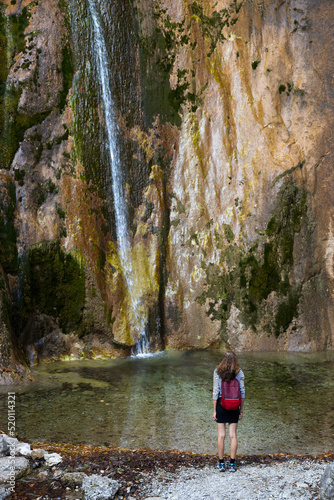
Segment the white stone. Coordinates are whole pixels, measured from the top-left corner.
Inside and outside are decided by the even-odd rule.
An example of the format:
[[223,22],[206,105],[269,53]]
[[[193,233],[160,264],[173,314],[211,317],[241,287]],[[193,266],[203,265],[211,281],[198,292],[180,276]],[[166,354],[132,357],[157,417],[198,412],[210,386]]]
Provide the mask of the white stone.
[[82,486],[83,496],[84,500],[108,500],[113,499],[117,492],[120,486],[120,483],[114,480],[98,475],[94,474],[83,479]]
[[20,443],[16,444],[15,451],[18,455],[19,454],[26,456],[31,456],[31,452],[32,452],[30,445],[27,443],[21,442],[23,443]]
[[45,461],[47,466],[51,466],[56,465],[62,462],[62,458],[59,454],[55,453],[51,453],[51,454],[46,453],[44,456]]
[[309,485],[307,483],[301,482],[297,482],[296,485],[297,487],[302,488],[308,488]]

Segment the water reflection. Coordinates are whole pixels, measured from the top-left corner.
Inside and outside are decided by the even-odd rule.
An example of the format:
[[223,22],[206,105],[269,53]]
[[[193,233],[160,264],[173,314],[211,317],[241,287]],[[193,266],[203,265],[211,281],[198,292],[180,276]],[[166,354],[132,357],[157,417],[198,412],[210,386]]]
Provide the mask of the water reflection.
[[[20,437],[31,440],[99,444],[136,448],[147,447],[154,449],[179,449],[207,453],[216,453],[216,426],[211,419],[212,411],[211,394],[213,369],[221,355],[216,351],[166,352],[154,357],[55,363],[38,367],[34,371],[38,382],[17,388],[17,432]],[[269,453],[280,452],[303,453],[320,453],[334,448],[334,423],[333,412],[334,390],[334,352],[309,354],[292,353],[250,353],[239,355],[246,379],[246,400],[244,420],[239,425],[239,451],[247,453]],[[0,429],[6,430],[6,393],[9,388],[1,388]]]

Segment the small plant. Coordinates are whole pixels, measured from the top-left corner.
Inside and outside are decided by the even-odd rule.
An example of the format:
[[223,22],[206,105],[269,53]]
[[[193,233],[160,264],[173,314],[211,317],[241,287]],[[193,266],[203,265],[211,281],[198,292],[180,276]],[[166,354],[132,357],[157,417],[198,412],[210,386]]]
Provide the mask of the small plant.
[[286,88],[287,87],[283,84],[281,84],[278,89],[280,94],[284,92],[285,92]]
[[251,65],[252,65],[252,69],[255,70],[257,68],[261,61],[258,59],[257,59],[253,61]]

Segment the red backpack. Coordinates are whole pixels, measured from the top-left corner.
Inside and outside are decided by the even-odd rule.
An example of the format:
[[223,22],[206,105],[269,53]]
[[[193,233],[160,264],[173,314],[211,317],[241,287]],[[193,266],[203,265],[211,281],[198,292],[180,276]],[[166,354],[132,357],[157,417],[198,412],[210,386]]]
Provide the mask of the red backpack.
[[239,408],[242,402],[239,383],[237,379],[235,378],[228,382],[226,381],[222,381],[221,392],[221,404],[225,409],[230,410],[235,410]]

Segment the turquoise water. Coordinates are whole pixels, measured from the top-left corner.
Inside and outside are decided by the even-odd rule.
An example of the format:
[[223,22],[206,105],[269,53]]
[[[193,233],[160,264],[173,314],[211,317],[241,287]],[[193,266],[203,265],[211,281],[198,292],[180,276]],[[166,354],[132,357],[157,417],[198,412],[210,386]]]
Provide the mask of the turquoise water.
[[[159,354],[148,358],[127,358],[123,359],[65,362],[41,365],[33,370],[37,382],[16,388],[1,387],[0,429],[6,431],[7,422],[6,417],[7,392],[16,390],[16,430],[19,437],[30,441],[65,442],[118,446],[132,448],[147,447],[153,449],[177,449],[205,453],[216,453],[216,425],[212,420],[212,371],[221,357],[218,351],[179,351]],[[334,449],[334,352],[308,354],[302,353],[244,353],[238,357],[245,374],[246,398],[244,418],[238,425],[239,453],[307,453],[316,454]]]

